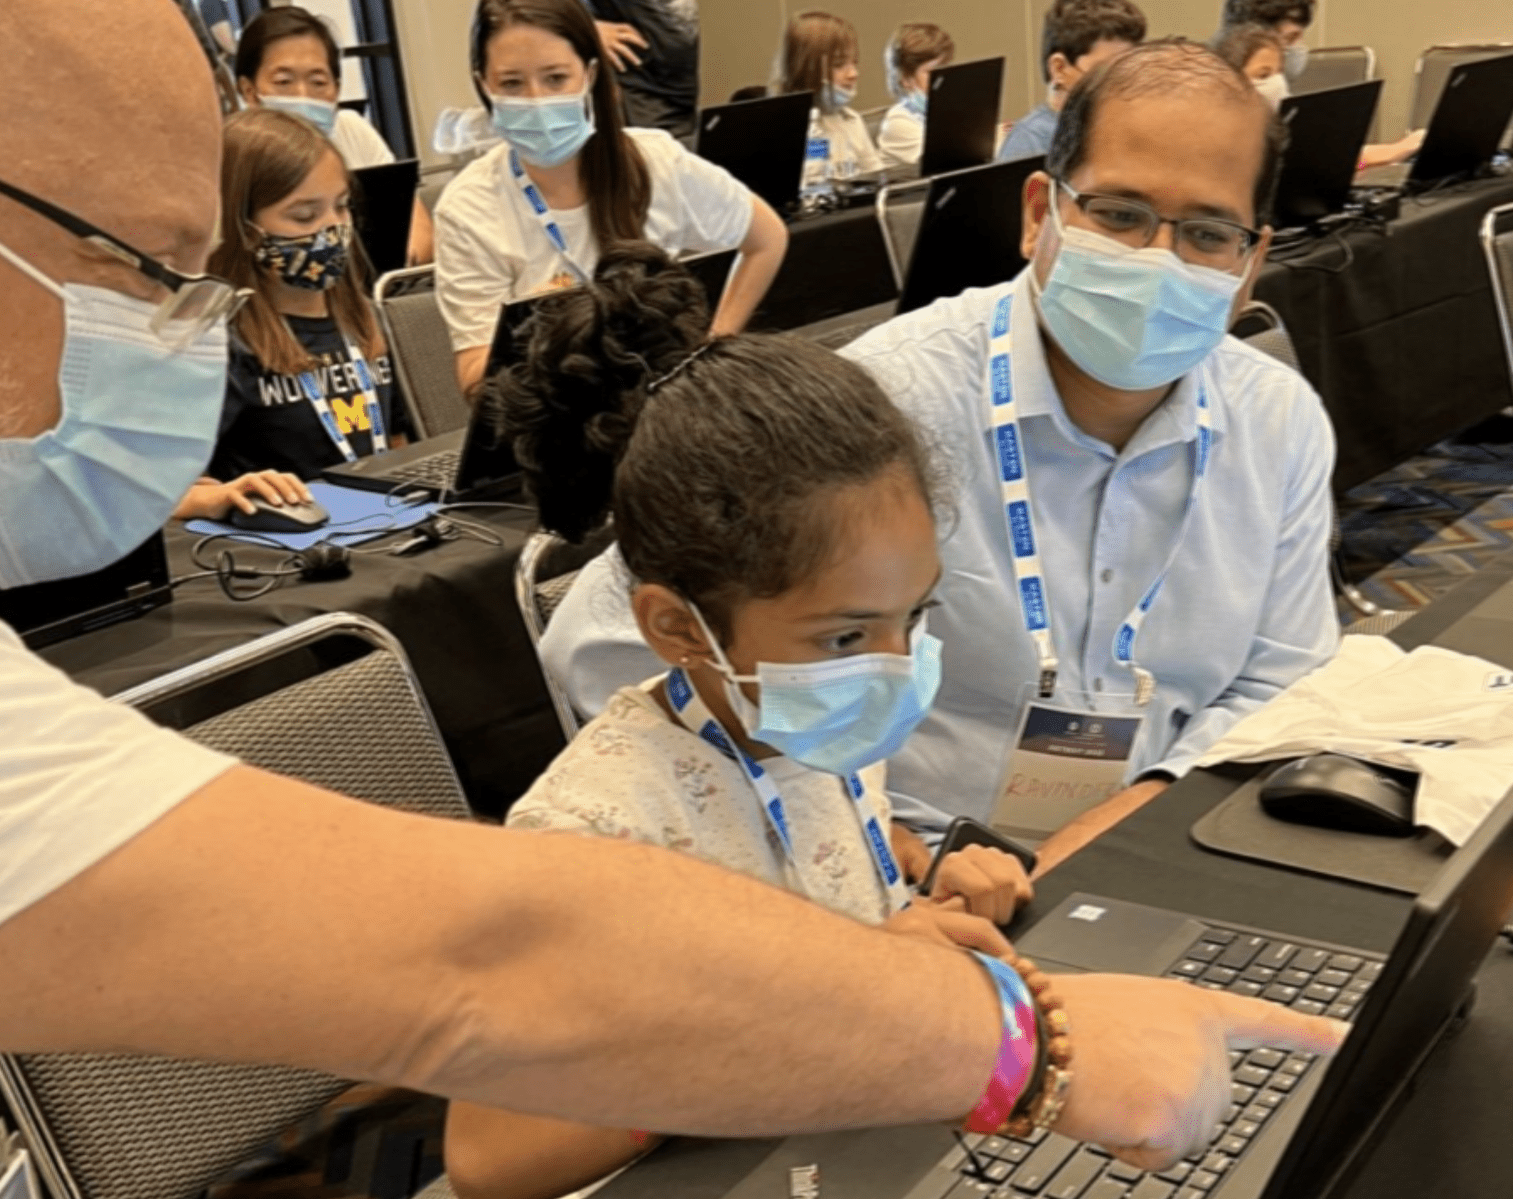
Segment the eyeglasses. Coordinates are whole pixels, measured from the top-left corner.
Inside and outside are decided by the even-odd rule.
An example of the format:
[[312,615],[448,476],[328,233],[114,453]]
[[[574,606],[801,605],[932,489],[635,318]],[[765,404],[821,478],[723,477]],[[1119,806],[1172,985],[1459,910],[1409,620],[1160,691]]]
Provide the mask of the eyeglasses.
[[1151,245],[1163,225],[1172,225],[1174,234],[1174,248],[1177,256],[1187,262],[1223,270],[1232,270],[1246,262],[1262,234],[1237,223],[1215,218],[1174,219],[1163,217],[1147,204],[1127,198],[1079,193],[1062,179],[1054,182],[1101,231],[1116,240],[1142,248]]
[[230,319],[253,292],[212,275],[185,275],[146,255],[115,236],[41,198],[0,180],[0,192],[86,241],[166,288],[168,293],[159,304],[148,326],[166,348],[176,351],[186,347],[219,322]]

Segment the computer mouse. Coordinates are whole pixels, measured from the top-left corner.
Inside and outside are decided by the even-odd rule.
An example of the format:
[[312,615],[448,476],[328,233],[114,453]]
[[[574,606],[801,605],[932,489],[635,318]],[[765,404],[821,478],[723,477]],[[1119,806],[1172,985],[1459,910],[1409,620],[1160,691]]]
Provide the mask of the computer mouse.
[[252,514],[234,508],[228,522],[238,528],[250,531],[281,533],[300,533],[312,531],[326,524],[330,518],[329,513],[319,504],[313,501],[306,503],[276,505],[256,497],[248,497],[256,510]]
[[1291,762],[1277,769],[1258,789],[1262,809],[1279,820],[1325,828],[1402,838],[1413,834],[1413,788],[1393,774],[1363,761],[1333,753],[1321,753]]

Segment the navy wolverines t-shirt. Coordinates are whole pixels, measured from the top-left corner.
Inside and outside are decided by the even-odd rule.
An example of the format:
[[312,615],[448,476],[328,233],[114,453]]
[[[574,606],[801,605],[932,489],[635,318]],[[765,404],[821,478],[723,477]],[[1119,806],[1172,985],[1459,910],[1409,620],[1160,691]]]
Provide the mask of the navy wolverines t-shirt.
[[[240,339],[232,335],[227,389],[216,449],[207,474],[223,482],[249,472],[267,469],[285,470],[306,480],[317,478],[324,468],[340,464],[346,459],[328,434],[297,375],[285,375],[266,368]],[[316,378],[354,452],[361,458],[373,452],[372,428],[346,342],[332,318],[285,317],[296,339],[317,359]],[[395,432],[390,363],[386,354],[367,363],[378,390],[385,431],[392,447]]]

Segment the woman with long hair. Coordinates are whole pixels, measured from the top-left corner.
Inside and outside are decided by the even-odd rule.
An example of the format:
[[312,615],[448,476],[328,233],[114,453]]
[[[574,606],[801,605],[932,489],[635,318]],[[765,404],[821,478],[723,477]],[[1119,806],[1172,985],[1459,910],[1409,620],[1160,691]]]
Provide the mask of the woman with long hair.
[[814,11],[797,14],[788,24],[779,50],[777,91],[781,93],[810,92],[814,97],[802,186],[807,190],[878,172],[883,165],[861,116],[851,107],[859,78],[857,33],[851,22],[828,13]]
[[646,239],[675,255],[736,248],[741,256],[712,321],[712,334],[734,333],[743,327],[779,268],[787,243],[786,229],[772,209],[722,169],[688,152],[664,131],[623,127],[617,85],[587,7],[579,0],[479,0],[470,41],[474,83],[504,144],[472,163],[449,185],[437,208],[437,296],[450,330],[461,385],[470,393],[482,378],[501,304],[552,289],[585,284],[601,254],[620,241]]

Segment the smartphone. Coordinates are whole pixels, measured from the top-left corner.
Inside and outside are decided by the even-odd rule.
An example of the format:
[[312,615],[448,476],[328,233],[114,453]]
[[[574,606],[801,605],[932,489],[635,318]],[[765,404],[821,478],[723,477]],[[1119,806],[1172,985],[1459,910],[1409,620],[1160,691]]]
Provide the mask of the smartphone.
[[919,887],[919,894],[928,895],[932,889],[937,870],[945,857],[970,845],[982,845],[997,849],[1018,859],[1028,874],[1032,874],[1039,860],[1035,852],[995,831],[977,820],[967,817],[958,817],[950,825],[925,877]]

